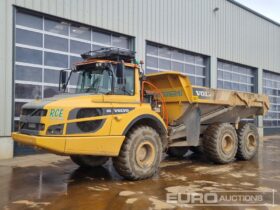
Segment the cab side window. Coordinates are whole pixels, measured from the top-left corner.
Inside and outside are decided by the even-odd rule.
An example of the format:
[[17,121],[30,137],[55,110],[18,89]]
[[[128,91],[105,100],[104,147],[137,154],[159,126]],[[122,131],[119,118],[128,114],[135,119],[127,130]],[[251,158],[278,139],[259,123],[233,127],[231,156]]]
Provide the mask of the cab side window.
[[132,94],[130,95],[134,95],[135,81],[134,82],[135,78],[135,74],[134,76],[135,70],[132,68],[127,67],[125,71],[125,89],[130,93]]
[[121,78],[117,77],[115,87],[115,91],[113,92],[117,95],[134,95],[135,89],[135,69],[130,67],[125,67],[123,78]]

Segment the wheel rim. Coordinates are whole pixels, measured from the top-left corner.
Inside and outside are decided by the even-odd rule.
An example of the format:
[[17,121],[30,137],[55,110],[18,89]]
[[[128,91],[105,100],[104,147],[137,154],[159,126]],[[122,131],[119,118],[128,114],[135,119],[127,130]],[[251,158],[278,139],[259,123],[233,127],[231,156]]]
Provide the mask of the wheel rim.
[[249,152],[254,151],[257,145],[257,141],[255,135],[254,136],[251,132],[250,135],[249,133],[246,139],[246,148]]
[[153,144],[147,141],[143,141],[137,148],[136,153],[136,161],[138,165],[142,168],[146,168],[150,167],[153,163],[155,158],[155,148]]
[[234,140],[232,136],[228,134],[224,135],[224,136],[222,140],[222,150],[224,154],[229,154],[233,151],[234,145]]

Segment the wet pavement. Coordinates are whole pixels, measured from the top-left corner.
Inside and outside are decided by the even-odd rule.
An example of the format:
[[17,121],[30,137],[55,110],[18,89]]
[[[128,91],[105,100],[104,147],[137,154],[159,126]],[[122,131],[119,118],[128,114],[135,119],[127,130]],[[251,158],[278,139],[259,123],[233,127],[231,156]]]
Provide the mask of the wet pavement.
[[[272,189],[280,191],[280,137],[264,141],[260,148],[259,155],[250,161],[239,161],[226,165],[216,165],[211,163],[204,159],[202,155],[195,154],[190,152],[184,159],[171,159],[167,157],[162,163],[158,174],[151,179],[135,182],[124,180],[117,174],[109,161],[104,167],[88,170],[79,168],[66,157],[55,156],[50,154],[27,156],[7,161],[0,161],[0,209],[94,209],[98,210],[109,209],[137,209],[141,210],[146,209],[246,209],[250,210],[255,209],[280,209],[280,197],[278,192],[274,193],[274,200],[272,194]],[[181,192],[194,192],[198,193],[217,192],[230,193],[239,191],[244,192],[262,193],[264,206],[244,206],[231,204],[227,206],[216,205],[198,206],[195,202],[191,204],[186,204],[186,196],[184,202],[174,203],[168,203],[166,200],[167,193],[188,195]],[[276,205],[273,207],[268,205],[274,201]]]

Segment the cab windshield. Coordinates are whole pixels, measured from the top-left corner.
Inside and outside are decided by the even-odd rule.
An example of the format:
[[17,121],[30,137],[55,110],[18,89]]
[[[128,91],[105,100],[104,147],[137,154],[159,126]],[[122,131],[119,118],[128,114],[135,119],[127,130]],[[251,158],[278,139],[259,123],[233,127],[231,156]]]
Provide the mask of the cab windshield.
[[102,67],[95,67],[79,70],[78,75],[78,80],[76,89],[75,93],[85,93],[100,94],[129,95],[134,95],[134,69],[130,67],[125,67],[122,77],[116,77],[116,65],[112,65],[110,69]]

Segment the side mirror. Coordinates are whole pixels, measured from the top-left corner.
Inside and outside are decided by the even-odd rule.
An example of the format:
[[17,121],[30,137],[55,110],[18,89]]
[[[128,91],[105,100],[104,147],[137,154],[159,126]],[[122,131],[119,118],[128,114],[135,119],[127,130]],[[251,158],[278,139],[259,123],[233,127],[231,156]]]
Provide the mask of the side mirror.
[[63,91],[66,87],[67,79],[67,72],[65,70],[61,70],[60,72],[59,83],[59,92],[62,87]]

